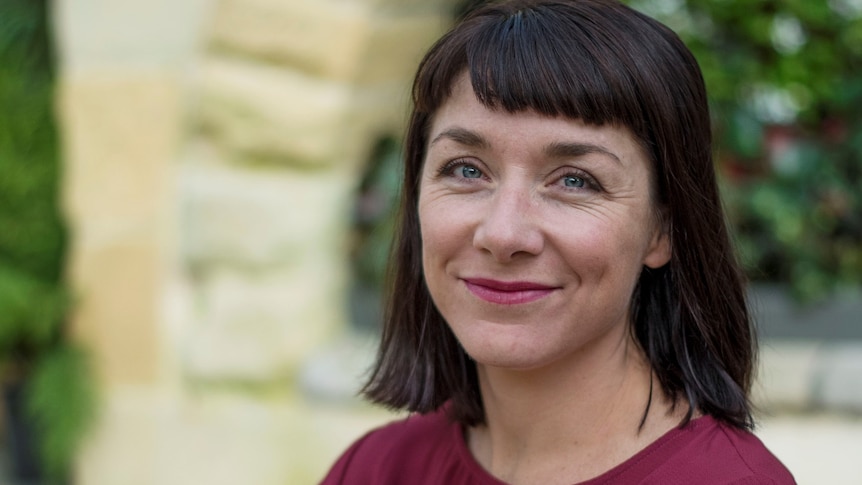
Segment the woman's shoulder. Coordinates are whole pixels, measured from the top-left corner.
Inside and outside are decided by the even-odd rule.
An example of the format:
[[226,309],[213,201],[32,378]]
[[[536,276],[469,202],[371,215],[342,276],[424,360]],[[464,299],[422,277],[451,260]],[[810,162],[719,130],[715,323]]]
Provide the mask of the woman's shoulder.
[[462,426],[450,420],[443,409],[426,415],[414,414],[371,431],[357,441],[342,455],[323,480],[323,485],[345,485],[375,483],[397,484],[434,483],[458,483],[443,479],[441,474],[464,475]]
[[[796,483],[787,469],[753,433],[726,425],[709,416],[703,416],[682,427],[673,430],[614,470],[619,474],[612,483],[679,483],[756,485],[761,484],[790,485]],[[632,480],[622,479],[630,476]]]
[[412,414],[370,431],[360,439],[362,445],[371,448],[404,454],[421,451],[425,448],[430,448],[450,438],[457,424],[450,422],[443,410],[427,414]]
[[[716,422],[712,418],[708,418],[714,422],[715,432],[719,437],[714,440],[723,444],[728,460],[735,460],[737,472],[741,477],[734,483],[743,484],[770,484],[783,485],[796,483],[789,471],[784,465],[762,442],[756,435],[749,431],[740,429]],[[709,441],[705,441],[705,445],[709,445]]]
[[[669,432],[630,459],[599,477],[586,481],[582,485],[613,484],[681,484],[790,485],[795,483],[791,474],[754,434],[722,424],[709,416],[703,416]],[[483,471],[469,455],[460,425],[451,421],[444,410],[425,415],[412,415],[371,431],[354,443],[339,459],[323,481],[323,485],[352,485],[375,483],[398,484],[497,484],[501,483]]]

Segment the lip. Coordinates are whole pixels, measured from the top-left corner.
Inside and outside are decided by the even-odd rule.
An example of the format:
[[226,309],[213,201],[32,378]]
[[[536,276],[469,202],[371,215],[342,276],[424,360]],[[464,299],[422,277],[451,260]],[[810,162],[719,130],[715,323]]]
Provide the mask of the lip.
[[462,278],[468,290],[477,297],[488,302],[503,305],[512,305],[523,304],[539,300],[549,295],[559,288],[538,283],[526,281],[503,281],[481,278]]

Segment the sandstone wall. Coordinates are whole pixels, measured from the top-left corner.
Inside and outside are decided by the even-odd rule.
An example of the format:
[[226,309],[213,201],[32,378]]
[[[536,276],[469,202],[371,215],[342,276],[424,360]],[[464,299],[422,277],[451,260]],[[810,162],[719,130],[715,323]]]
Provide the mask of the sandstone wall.
[[302,395],[296,386],[298,369],[314,353],[345,332],[346,249],[353,192],[378,140],[400,136],[407,109],[409,80],[421,54],[449,23],[450,1],[300,0],[126,0],[115,2],[61,0],[55,3],[55,25],[62,63],[58,107],[66,150],[65,209],[73,234],[69,274],[79,302],[74,320],[75,335],[92,349],[102,392],[100,420],[83,451],[76,481],[82,484],[256,484],[313,483],[339,446],[365,424],[337,406],[322,406]]

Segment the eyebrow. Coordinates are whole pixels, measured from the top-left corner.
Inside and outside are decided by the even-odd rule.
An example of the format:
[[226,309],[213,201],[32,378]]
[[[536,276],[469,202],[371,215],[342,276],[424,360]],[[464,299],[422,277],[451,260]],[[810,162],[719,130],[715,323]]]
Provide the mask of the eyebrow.
[[463,145],[476,148],[486,149],[490,147],[490,145],[486,139],[476,132],[460,127],[453,127],[443,131],[432,140],[429,146],[443,139],[449,139]]
[[[590,143],[557,141],[546,145],[544,149],[546,156],[553,158],[572,158],[581,157],[588,154],[600,154],[608,156],[617,163],[622,163],[619,157],[614,153],[603,146]],[[429,146],[434,144],[443,139],[449,139],[462,145],[482,149],[486,149],[490,148],[490,143],[482,136],[478,133],[461,127],[453,127],[445,130],[439,134],[430,142]]]
[[547,156],[554,158],[571,158],[580,157],[589,154],[601,154],[609,157],[618,163],[622,163],[619,157],[614,153],[603,146],[589,143],[575,142],[552,142],[545,147],[545,152]]

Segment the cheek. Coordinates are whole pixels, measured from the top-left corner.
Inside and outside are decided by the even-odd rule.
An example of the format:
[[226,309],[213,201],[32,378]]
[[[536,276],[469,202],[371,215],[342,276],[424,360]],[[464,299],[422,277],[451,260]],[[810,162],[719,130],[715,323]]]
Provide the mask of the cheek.
[[446,205],[434,202],[428,203],[420,199],[419,211],[422,268],[426,285],[436,306],[449,307],[446,303],[452,284],[447,273],[447,267],[460,253],[464,238],[463,231],[458,230],[458,221],[452,218],[442,206]]
[[420,229],[423,263],[427,272],[429,263],[444,256],[453,245],[456,239],[456,221],[449,217],[441,204],[424,200],[420,198],[418,210],[419,214]]
[[573,221],[561,230],[556,231],[553,237],[561,251],[561,255],[582,278],[604,278],[610,273],[626,280],[640,274],[645,247],[641,231],[641,226],[636,220],[610,219],[598,220],[586,217],[591,220]]
[[430,253],[431,258],[439,252],[445,252],[470,243],[472,239],[471,231],[474,223],[469,219],[469,214],[476,212],[468,205],[456,198],[442,196],[436,197],[432,194],[426,197],[420,197],[418,207],[421,239],[424,253]]

